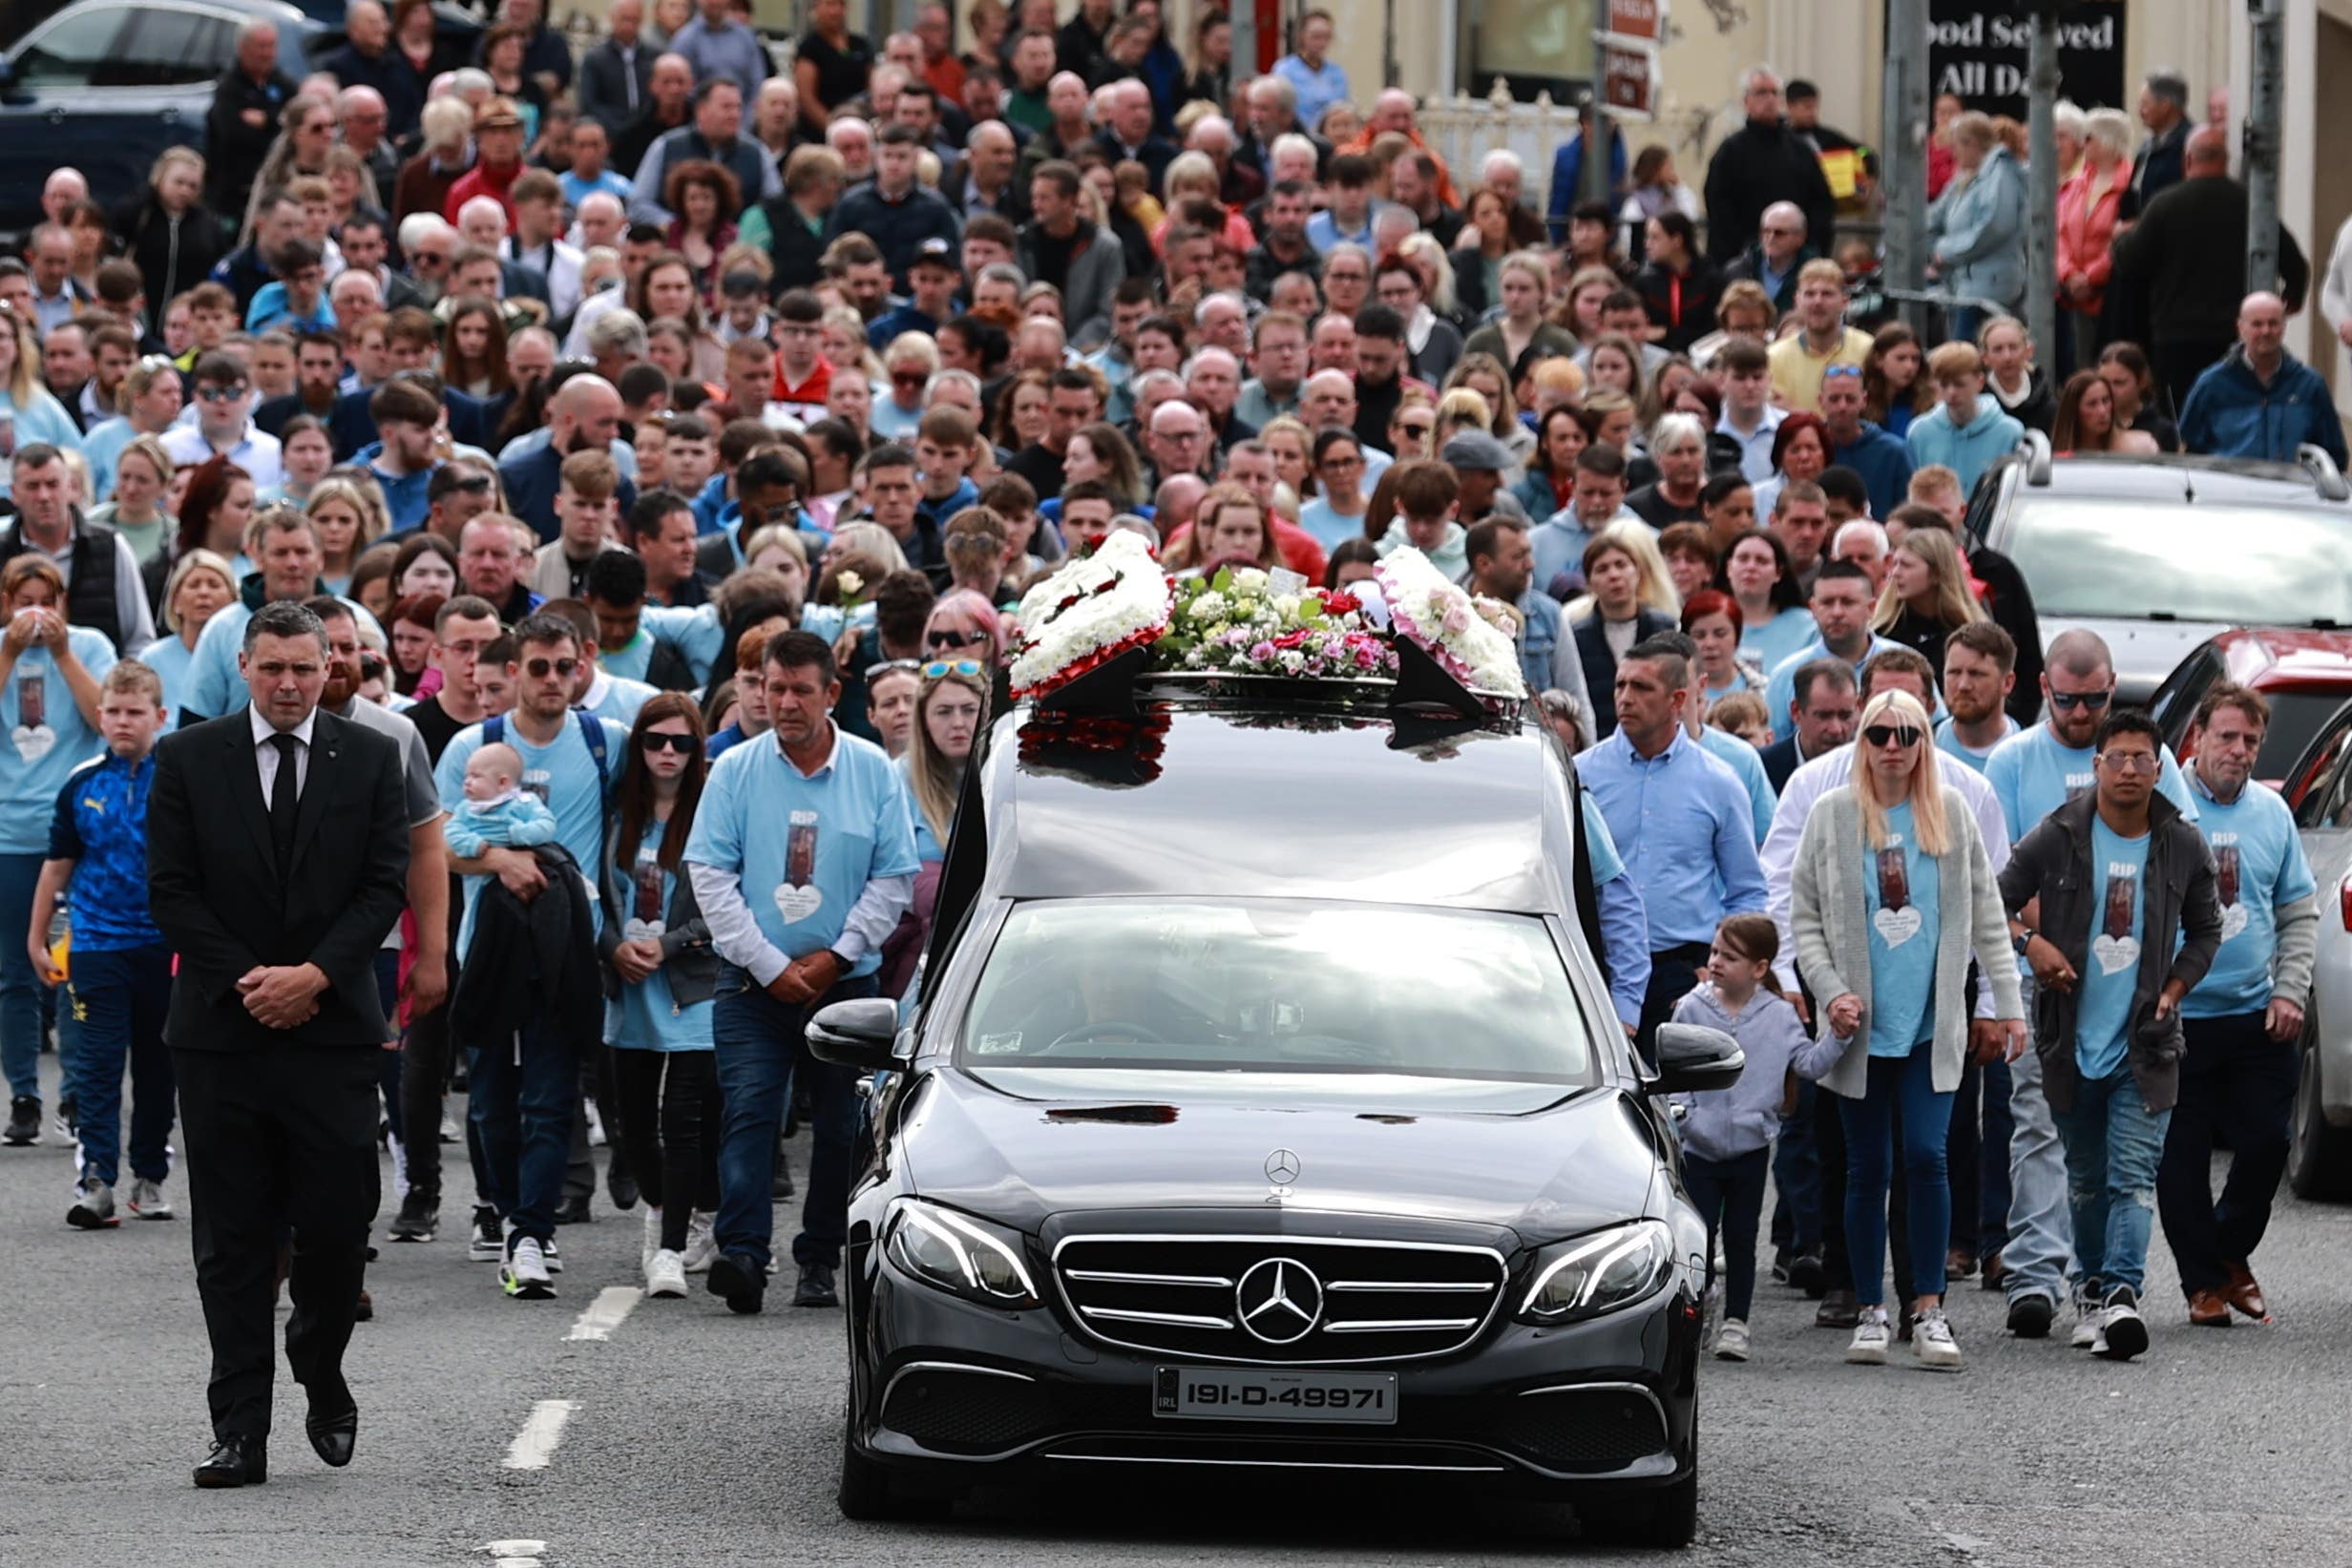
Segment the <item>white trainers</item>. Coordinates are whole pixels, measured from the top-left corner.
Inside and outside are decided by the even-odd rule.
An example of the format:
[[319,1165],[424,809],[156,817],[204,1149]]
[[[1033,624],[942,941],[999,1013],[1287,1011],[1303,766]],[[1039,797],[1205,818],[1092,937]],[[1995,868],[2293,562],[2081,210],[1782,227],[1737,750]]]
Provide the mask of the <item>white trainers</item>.
[[645,1271],[647,1296],[655,1298],[683,1298],[689,1293],[682,1254],[668,1249],[659,1249],[652,1255]]
[[1886,1365],[1892,1335],[1890,1321],[1883,1307],[1863,1307],[1844,1359],[1851,1364],[1881,1366]]
[[1728,1318],[1723,1321],[1717,1335],[1713,1350],[1716,1359],[1744,1362],[1750,1359],[1751,1342],[1750,1330],[1746,1321],[1734,1318]]
[[684,1269],[689,1274],[706,1271],[717,1253],[715,1238],[715,1213],[698,1210],[691,1215],[682,1261]]
[[1964,1358],[1943,1310],[1940,1307],[1929,1308],[1914,1319],[1911,1344],[1916,1362],[1922,1369],[1940,1371],[1958,1371],[1963,1369]]
[[507,1259],[500,1272],[501,1287],[508,1296],[520,1299],[548,1299],[556,1294],[540,1241],[526,1235],[510,1241]]
[[2149,1344],[2148,1326],[2136,1307],[2136,1296],[2128,1286],[2119,1286],[2110,1293],[2098,1319],[2098,1338],[2092,1348],[2094,1354],[2106,1359],[2130,1360],[2146,1350]]
[[661,1250],[662,1210],[649,1204],[646,1209],[640,1250],[640,1271],[649,1270],[656,1253]]
[[2090,1292],[2091,1286],[2078,1284],[2071,1292],[2075,1322],[2069,1340],[2070,1348],[2077,1349],[2094,1349],[2100,1335],[2101,1322],[2104,1315],[2104,1305]]
[[167,1221],[174,1218],[173,1206],[162,1192],[160,1183],[144,1178],[136,1179],[126,1205],[132,1215],[140,1221]]

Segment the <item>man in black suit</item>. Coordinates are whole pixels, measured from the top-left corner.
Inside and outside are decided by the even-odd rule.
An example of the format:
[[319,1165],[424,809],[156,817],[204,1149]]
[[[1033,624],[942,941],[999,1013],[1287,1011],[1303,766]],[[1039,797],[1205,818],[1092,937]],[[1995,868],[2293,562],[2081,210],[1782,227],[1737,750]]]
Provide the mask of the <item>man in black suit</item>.
[[287,1363],[309,1395],[306,1432],[323,1460],[340,1468],[352,1458],[358,1411],[340,1367],[356,1311],[379,1186],[375,1137],[383,1049],[391,1035],[376,989],[375,955],[404,904],[409,835],[400,747],[374,731],[319,710],[328,673],[327,640],[319,618],[300,603],[274,602],[256,612],[245,628],[241,666],[251,700],[246,709],[176,732],[159,742],[148,813],[151,913],[178,960],[164,1035],[174,1054],[188,1156],[195,1263],[214,1358],[208,1394],[216,1443],[194,1475],[200,1488],[235,1487],[265,1480],[273,1374],[273,1275],[282,1233],[292,1230]]
[[1785,789],[1789,779],[1799,766],[1851,742],[1858,721],[1858,700],[1853,667],[1840,659],[1824,658],[1800,666],[1794,675],[1791,715],[1796,729],[1790,736],[1761,750],[1760,756],[1774,791]]
[[583,55],[579,69],[578,108],[581,113],[602,124],[609,136],[617,136],[638,117],[648,98],[655,51],[641,39],[644,0],[615,0],[608,13],[608,36]]

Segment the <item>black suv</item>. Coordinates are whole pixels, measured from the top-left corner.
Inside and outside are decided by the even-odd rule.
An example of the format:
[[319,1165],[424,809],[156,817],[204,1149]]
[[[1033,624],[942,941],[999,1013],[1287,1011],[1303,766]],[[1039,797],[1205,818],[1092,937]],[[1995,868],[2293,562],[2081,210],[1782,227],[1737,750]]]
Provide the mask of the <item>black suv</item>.
[[1207,696],[1175,678],[1152,678],[1124,718],[1021,708],[1001,719],[967,776],[913,1021],[886,1000],[838,1003],[815,1018],[809,1042],[821,1058],[884,1072],[851,1198],[845,1279],[851,1357],[839,1505],[857,1519],[939,1510],[959,1491],[1018,1474],[1068,1481],[1144,1466],[1337,1470],[1491,1483],[1579,1505],[1587,1532],[1682,1545],[1696,1525],[1695,1386],[1708,1264],[1705,1225],[1683,1193],[1666,1091],[1727,1086],[1741,1064],[1729,1035],[1675,1026],[1661,1032],[1662,1077],[1646,1075],[1612,1013],[1584,883],[1574,765],[1547,729],[1296,697]]
[[2120,700],[2143,704],[2189,652],[2231,625],[2335,628],[2352,625],[2352,491],[2323,449],[2305,445],[2295,464],[2194,456],[2070,456],[2053,461],[2047,439],[2032,431],[2015,452],[2000,460],[1978,480],[1964,526],[1970,540],[2006,554],[2026,578],[2046,641],[2076,626],[2099,633],[2113,651]]

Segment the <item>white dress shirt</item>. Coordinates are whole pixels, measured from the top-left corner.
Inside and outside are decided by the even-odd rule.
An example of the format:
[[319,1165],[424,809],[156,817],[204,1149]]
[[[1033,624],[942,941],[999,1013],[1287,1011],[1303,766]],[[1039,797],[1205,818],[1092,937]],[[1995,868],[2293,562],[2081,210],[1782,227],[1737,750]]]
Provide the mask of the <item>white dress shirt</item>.
[[[272,798],[281,754],[271,740],[279,733],[256,705],[248,708],[262,802],[266,809]],[[291,733],[299,742],[296,748],[296,793],[298,801],[306,783],[308,762],[316,716],[315,707]]]
[[[1796,984],[1796,952],[1791,913],[1793,867],[1810,812],[1821,796],[1851,782],[1856,747],[1847,743],[1796,768],[1781,791],[1771,829],[1758,854],[1768,888],[1768,910],[1778,931],[1780,946],[1774,972],[1784,990],[1794,991]],[[1961,795],[1975,818],[1993,871],[1998,874],[2009,856],[2011,846],[2005,816],[1990,785],[1973,769],[1953,762],[1937,769],[1939,782]],[[1980,987],[1977,1016],[1993,1017],[1990,987]],[[2014,961],[2006,950],[1997,954],[1977,954],[1978,964]]]

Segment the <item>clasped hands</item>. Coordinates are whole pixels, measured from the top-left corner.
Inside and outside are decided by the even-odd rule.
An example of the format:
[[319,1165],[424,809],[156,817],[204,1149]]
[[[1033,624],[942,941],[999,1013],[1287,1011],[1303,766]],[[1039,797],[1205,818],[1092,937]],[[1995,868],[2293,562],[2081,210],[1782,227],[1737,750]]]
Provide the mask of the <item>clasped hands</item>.
[[281,1030],[296,1028],[319,1014],[318,997],[327,988],[327,978],[314,963],[286,966],[256,966],[240,978],[236,985],[248,1014],[266,1028]]

